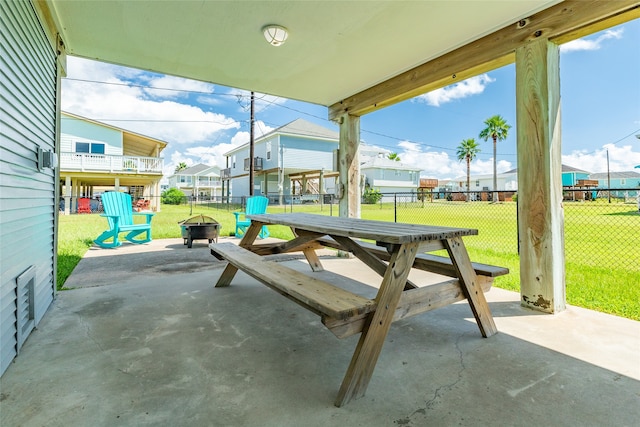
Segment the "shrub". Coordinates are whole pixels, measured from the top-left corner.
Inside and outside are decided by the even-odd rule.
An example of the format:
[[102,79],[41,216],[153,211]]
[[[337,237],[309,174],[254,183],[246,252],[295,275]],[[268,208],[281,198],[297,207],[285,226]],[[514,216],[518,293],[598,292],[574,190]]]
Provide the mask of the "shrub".
[[161,202],[164,204],[175,205],[179,205],[186,198],[184,193],[180,190],[176,188],[171,188],[164,191],[161,195]]
[[516,193],[514,194],[513,194],[511,198],[513,202],[517,202],[518,198],[518,194]]
[[375,204],[381,200],[383,196],[382,195],[379,190],[370,188],[367,188],[364,193],[362,197],[364,205],[365,204]]

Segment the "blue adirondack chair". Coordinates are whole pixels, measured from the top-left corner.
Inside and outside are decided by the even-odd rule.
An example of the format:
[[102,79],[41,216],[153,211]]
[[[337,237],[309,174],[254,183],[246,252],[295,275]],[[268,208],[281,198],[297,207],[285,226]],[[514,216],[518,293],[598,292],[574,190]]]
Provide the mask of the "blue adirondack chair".
[[[234,212],[236,220],[235,236],[238,237],[242,236],[251,223],[250,219],[246,218],[246,215],[257,214],[265,214],[268,204],[268,198],[261,196],[252,196],[247,199],[246,204],[246,208],[244,212]],[[260,238],[265,238],[269,236],[269,232],[266,226],[263,226],[259,235]]]
[[[102,216],[106,217],[110,228],[104,232],[94,240],[95,244],[103,248],[112,248],[120,246],[122,243],[118,238],[119,233],[127,231],[126,240],[132,243],[139,244],[150,242],[152,240],[151,231],[151,219],[156,214],[149,212],[133,212],[132,205],[132,199],[129,194],[118,192],[105,192],[101,199],[104,210]],[[144,223],[134,223],[134,216],[146,216]],[[134,238],[144,233],[146,233],[146,238]],[[111,243],[106,241],[111,239]]]

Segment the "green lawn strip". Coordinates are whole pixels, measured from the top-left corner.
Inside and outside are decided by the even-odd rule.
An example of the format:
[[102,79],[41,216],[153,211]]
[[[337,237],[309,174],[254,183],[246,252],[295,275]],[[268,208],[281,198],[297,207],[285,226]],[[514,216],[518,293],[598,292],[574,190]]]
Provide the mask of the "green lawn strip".
[[[630,211],[635,206],[579,203],[565,203],[565,228],[567,303],[579,306],[633,319],[640,320],[640,252],[637,248],[640,231],[640,216]],[[405,203],[398,207],[398,222],[418,223],[479,229],[479,235],[466,237],[465,242],[473,261],[510,268],[510,274],[495,279],[494,286],[519,292],[519,259],[517,251],[516,204],[512,203],[491,204],[487,203],[461,203],[440,201],[432,203]],[[107,228],[107,220],[98,214],[60,216],[58,248],[58,288],[62,289],[65,281],[98,235]],[[221,236],[233,235],[235,228],[235,219],[232,209],[212,205],[164,205],[152,222],[153,239],[182,237],[178,222],[200,214],[212,217],[222,224]],[[338,206],[305,204],[290,206],[269,206],[268,213],[305,212],[338,216]],[[373,205],[362,205],[362,218],[392,222],[395,218],[393,202]],[[286,226],[269,226],[271,237],[290,239],[294,236]]]

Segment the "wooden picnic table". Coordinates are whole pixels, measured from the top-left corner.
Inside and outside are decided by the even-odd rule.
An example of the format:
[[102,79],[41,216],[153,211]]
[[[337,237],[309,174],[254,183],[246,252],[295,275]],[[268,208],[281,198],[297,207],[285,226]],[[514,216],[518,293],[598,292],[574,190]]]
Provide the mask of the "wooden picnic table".
[[[479,234],[476,229],[471,229],[397,223],[299,213],[250,215],[251,225],[238,246],[231,243],[210,244],[212,254],[229,262],[217,282],[216,287],[228,286],[239,268],[278,292],[321,316],[323,323],[339,338],[362,333],[335,401],[336,406],[342,406],[350,400],[364,395],[392,322],[464,299],[468,300],[482,335],[488,337],[495,334],[497,330],[484,295],[494,277],[509,272],[504,268],[472,263],[461,237]],[[359,296],[313,277],[264,258],[264,255],[302,251],[314,272],[323,268],[315,250],[326,246],[348,250],[382,277],[376,297],[372,300]],[[291,227],[295,237],[287,242],[255,244],[262,226],[276,224]],[[419,268],[450,276],[437,285],[420,286],[407,279],[411,268]],[[449,257],[440,257],[425,253],[446,248]],[[376,244],[366,243],[358,239],[372,240]]]

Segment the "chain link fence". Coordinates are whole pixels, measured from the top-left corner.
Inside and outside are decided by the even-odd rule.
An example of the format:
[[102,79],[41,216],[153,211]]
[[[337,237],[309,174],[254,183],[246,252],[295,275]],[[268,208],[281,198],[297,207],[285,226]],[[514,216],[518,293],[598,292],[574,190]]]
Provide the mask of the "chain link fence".
[[[470,236],[464,240],[470,248],[479,249],[497,256],[518,256],[518,236],[517,195],[512,192],[498,192],[500,203],[490,203],[494,196],[489,190],[477,193],[451,192],[417,193],[384,193],[380,202],[374,205],[363,205],[363,217],[392,222],[417,223],[479,229],[479,236]],[[640,206],[637,198],[640,190],[612,189],[608,190],[577,190],[564,192],[564,204],[565,254],[566,262],[607,268],[640,271]],[[335,216],[339,215],[338,200],[332,195],[294,195],[281,198],[276,194],[270,195],[269,212],[315,212]],[[188,205],[195,209],[217,209],[229,211],[243,210],[247,196],[212,199],[184,197],[178,203],[182,205]],[[102,207],[99,197],[90,199],[70,198],[71,213],[102,213]],[[60,201],[60,211],[64,212],[64,197]],[[144,205],[133,207],[137,210],[144,210]]]
[[[576,190],[564,192],[564,202],[565,256],[566,262],[607,268],[640,271],[640,208],[637,190],[620,189],[594,191]],[[479,229],[479,235],[465,239],[471,247],[493,252],[497,255],[518,255],[518,237],[517,194],[499,192],[500,203],[490,203],[485,200],[492,200],[492,195],[478,195],[474,201],[466,202],[467,193],[453,192],[428,194],[407,193],[385,194],[386,199],[393,197],[393,207],[388,203],[379,203],[380,210],[393,210],[393,218],[387,219],[394,221]]]

